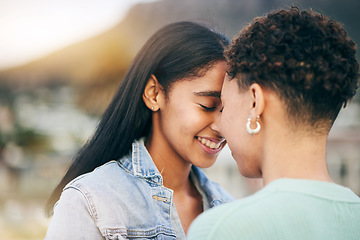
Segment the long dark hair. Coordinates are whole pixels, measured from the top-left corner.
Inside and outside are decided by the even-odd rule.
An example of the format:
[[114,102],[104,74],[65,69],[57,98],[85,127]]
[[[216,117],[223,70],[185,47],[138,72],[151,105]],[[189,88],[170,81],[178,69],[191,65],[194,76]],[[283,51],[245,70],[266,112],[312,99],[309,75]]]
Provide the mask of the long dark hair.
[[51,195],[47,204],[47,213],[51,215],[53,206],[58,199],[65,185],[78,176],[89,172],[111,160],[117,160],[129,153],[133,141],[148,134],[151,124],[151,112],[146,106],[142,99],[142,95],[148,79],[154,74],[166,93],[173,83],[178,80],[186,77],[199,75],[201,71],[215,61],[224,59],[224,49],[229,43],[226,37],[202,25],[191,22],[178,22],[167,25],[156,32],[152,36],[145,44],[134,59],[110,104],[104,113],[93,135],[78,153],[69,169]]

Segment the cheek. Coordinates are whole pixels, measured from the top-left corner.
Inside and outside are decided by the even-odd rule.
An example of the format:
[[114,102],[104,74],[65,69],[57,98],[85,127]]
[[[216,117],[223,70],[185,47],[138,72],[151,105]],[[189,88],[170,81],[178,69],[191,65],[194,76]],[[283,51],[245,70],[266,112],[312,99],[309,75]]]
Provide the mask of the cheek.
[[192,135],[201,127],[202,121],[201,114],[198,113],[194,107],[187,107],[183,105],[183,106],[176,107],[172,107],[171,110],[165,111],[163,115],[165,117],[163,123],[167,125],[168,127],[168,131],[170,132],[184,135],[185,134],[192,134]]
[[229,139],[233,139],[236,134],[237,136],[239,128],[238,117],[232,110],[225,110],[227,111],[223,111],[220,121],[220,130],[221,132],[227,140]]
[[236,160],[240,159],[244,151],[246,151],[246,146],[244,140],[247,139],[245,126],[246,122],[244,122],[243,118],[238,112],[231,109],[224,110],[221,116],[220,123],[220,129],[221,133],[225,138],[231,150],[233,155]]
[[197,125],[198,120],[199,122],[198,116],[195,111],[191,108],[187,107],[188,108],[180,109],[178,110],[176,115],[174,115],[174,121],[177,121],[180,125],[184,127],[184,129],[190,129],[194,126]]

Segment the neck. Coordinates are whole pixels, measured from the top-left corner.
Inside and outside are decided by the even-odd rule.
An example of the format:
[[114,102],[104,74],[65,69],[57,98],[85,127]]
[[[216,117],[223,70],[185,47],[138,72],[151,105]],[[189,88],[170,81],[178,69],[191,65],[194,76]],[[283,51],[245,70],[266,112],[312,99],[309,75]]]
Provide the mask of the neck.
[[277,139],[269,139],[265,145],[266,157],[263,162],[262,169],[264,184],[265,185],[274,180],[281,178],[287,178],[306,179],[332,182],[327,169],[325,151],[326,153],[326,140],[327,136],[316,136],[318,137],[310,136],[298,136],[290,137],[286,134],[271,135]]
[[145,145],[153,160],[157,168],[161,174],[163,178],[163,182],[164,186],[171,189],[175,192],[184,192],[189,190],[191,183],[189,177],[190,171],[192,165],[183,160],[171,147],[165,139],[156,136],[151,132],[148,137]]

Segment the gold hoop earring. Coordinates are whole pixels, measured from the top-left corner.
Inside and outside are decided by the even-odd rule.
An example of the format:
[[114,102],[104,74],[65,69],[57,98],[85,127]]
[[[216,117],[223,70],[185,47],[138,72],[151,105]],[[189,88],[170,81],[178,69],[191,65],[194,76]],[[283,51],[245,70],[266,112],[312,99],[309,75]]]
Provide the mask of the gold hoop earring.
[[251,121],[251,116],[250,116],[247,121],[246,125],[246,129],[249,134],[253,135],[259,133],[261,129],[261,126],[259,122],[260,117],[258,116],[257,115],[256,121],[256,125],[257,125],[255,129],[253,129],[250,127]]

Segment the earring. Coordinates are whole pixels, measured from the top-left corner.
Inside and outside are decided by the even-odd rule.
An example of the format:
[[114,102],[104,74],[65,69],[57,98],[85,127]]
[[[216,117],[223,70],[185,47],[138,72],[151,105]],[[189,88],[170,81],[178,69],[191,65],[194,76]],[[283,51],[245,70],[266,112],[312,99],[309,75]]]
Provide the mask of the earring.
[[154,107],[151,107],[152,110],[154,110]]
[[248,133],[252,135],[256,134],[260,132],[261,126],[259,122],[259,118],[261,117],[257,116],[256,121],[256,125],[258,126],[254,129],[251,129],[250,125],[251,123],[251,115],[248,119],[246,126],[246,129]]

